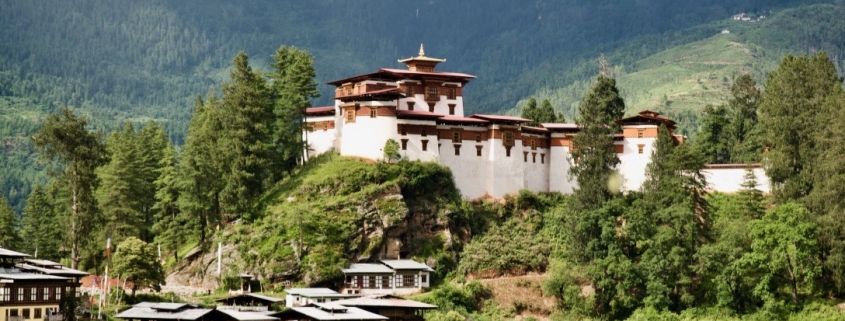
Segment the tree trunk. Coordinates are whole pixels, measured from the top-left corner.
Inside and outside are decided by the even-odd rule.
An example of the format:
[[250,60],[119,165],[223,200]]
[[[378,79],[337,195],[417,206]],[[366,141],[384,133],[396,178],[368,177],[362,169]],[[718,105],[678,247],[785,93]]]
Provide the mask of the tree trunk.
[[[78,181],[74,181],[71,185],[72,190],[71,219],[71,266],[72,269],[78,269],[79,261],[78,236],[77,226],[77,222],[79,215],[78,210]],[[73,180],[77,175],[77,170],[74,168],[72,175],[71,176]]]
[[785,255],[787,263],[787,271],[789,272],[790,278],[789,280],[791,288],[791,296],[793,303],[798,303],[797,288],[797,282],[796,277],[793,271],[793,265],[792,265],[790,257],[788,253],[785,254]]

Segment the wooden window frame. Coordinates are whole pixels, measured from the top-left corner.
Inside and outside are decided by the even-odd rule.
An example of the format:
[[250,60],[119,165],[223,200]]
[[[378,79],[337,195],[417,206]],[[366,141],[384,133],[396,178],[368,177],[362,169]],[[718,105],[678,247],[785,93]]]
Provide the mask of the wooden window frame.
[[440,98],[439,92],[439,88],[436,86],[429,86],[426,91],[426,99],[429,100],[439,100]]
[[22,311],[21,316],[25,319],[30,319],[30,308],[23,308]]
[[541,164],[544,164],[545,154],[540,154],[541,156]]
[[435,107],[436,103],[430,102],[429,104],[428,102],[429,108],[429,112],[434,112]]
[[535,152],[533,152],[532,155],[532,163],[536,163],[536,157],[537,153]]
[[355,123],[355,117],[356,119],[355,110],[352,108],[350,108],[345,111],[346,113],[345,117],[346,123]]
[[448,87],[447,90],[447,98],[450,99],[456,99],[456,88],[450,87]]
[[461,143],[462,141],[461,136],[461,132],[459,131],[453,131],[452,134],[452,142],[455,143]]
[[505,147],[506,153],[506,157],[511,157],[511,148],[513,147],[509,146],[507,146]]
[[455,150],[455,156],[460,156],[460,151],[461,145],[459,144],[454,144],[453,146]]
[[413,111],[415,106],[415,102],[413,101],[408,101],[407,103],[408,109],[409,111]]
[[476,145],[476,153],[478,157],[482,156],[482,150],[483,146],[481,145]]
[[406,96],[409,97],[414,97],[415,93],[415,90],[413,85],[410,85],[406,86]]
[[427,151],[427,148],[428,140],[421,140],[422,150],[423,151]]
[[455,115],[455,112],[456,104],[448,104],[449,110],[449,115]]
[[646,145],[642,144],[638,144],[637,147],[638,145],[638,154],[644,154],[644,146]]
[[401,139],[401,149],[403,150],[407,150],[407,147],[408,139]]
[[421,129],[421,136],[423,137],[427,137],[427,132],[425,127],[424,127],[422,128]]
[[404,126],[400,126],[400,135],[405,136],[407,135],[407,128]]
[[479,133],[476,133],[475,138],[476,142],[479,142],[480,144],[481,140],[481,136],[483,136]]
[[40,308],[34,308],[33,311],[33,318],[36,319],[41,319],[42,317],[42,309]]
[[641,129],[637,129],[637,138],[644,138],[644,131],[646,130],[639,128]]
[[523,152],[524,156],[524,162],[527,163],[527,158],[528,152],[526,151]]
[[503,145],[507,147],[510,147],[515,145],[515,133],[511,131],[504,131],[502,137]]
[[370,118],[376,118],[377,116],[377,108],[372,108],[371,106],[370,111]]

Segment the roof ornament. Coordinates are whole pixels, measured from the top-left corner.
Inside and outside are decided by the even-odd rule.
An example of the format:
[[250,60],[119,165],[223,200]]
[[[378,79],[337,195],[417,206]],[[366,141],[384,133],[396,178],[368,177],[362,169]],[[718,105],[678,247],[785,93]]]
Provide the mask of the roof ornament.
[[419,56],[422,57],[426,56],[425,55],[424,51],[424,47],[422,43],[421,44],[419,52]]

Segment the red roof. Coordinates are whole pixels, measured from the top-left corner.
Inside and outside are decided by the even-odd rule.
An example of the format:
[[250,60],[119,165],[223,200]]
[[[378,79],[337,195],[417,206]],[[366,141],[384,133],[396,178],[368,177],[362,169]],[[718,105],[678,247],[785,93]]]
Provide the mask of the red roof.
[[449,122],[456,122],[471,123],[484,124],[489,122],[486,120],[475,118],[462,117],[452,116],[445,116],[438,119],[437,118],[438,121]]
[[440,77],[443,78],[460,78],[460,80],[465,81],[476,78],[475,76],[463,73],[449,72],[443,72],[435,71],[431,72],[415,71],[400,69],[382,68],[375,72],[358,75],[355,76],[328,82],[329,85],[339,86],[345,83],[358,81],[368,79],[372,79],[390,81],[394,81],[402,77],[415,76]]
[[453,77],[471,79],[477,78],[475,76],[463,73],[452,72],[448,72],[432,71],[433,72],[416,71],[401,69],[382,68],[380,71],[384,71],[395,74],[406,74],[419,75],[432,76]]
[[530,122],[531,120],[519,117],[511,116],[498,115],[480,114],[474,114],[469,117],[483,119],[491,121],[496,121],[519,122]]
[[653,111],[645,110],[640,112],[634,116],[617,120],[615,122],[620,125],[627,124],[650,124],[661,123],[666,125],[671,128],[674,128],[676,123],[668,118],[662,116],[658,113]]
[[329,113],[334,114],[335,112],[335,107],[333,106],[323,106],[321,107],[315,107],[307,108],[306,110],[306,114],[322,114]]
[[419,118],[438,118],[443,117],[443,115],[426,111],[419,111],[413,110],[415,111],[403,110],[396,110],[395,112],[397,116],[403,116]]
[[545,128],[539,127],[527,126],[523,126],[521,127],[523,131],[545,132],[549,132],[549,130]]
[[759,163],[751,163],[749,164],[737,163],[735,164],[705,164],[704,167],[708,169],[739,169],[756,168],[760,168],[763,166]]

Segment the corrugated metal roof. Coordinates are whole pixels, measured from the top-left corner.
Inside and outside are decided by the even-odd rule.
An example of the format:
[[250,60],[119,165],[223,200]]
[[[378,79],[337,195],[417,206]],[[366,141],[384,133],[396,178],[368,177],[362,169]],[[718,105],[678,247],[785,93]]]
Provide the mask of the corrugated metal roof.
[[578,124],[572,123],[541,123],[542,128],[553,129],[578,129],[580,128]]
[[293,288],[291,289],[286,289],[285,292],[289,294],[298,295],[304,295],[309,294],[307,295],[326,294],[340,294],[333,290],[326,288]]
[[117,314],[116,317],[126,319],[159,320],[198,320],[213,310],[214,309],[193,308],[192,306],[183,304],[173,304],[176,305],[183,305],[188,307],[181,310],[177,310],[170,312],[166,312],[157,310],[151,307],[161,305],[161,303],[142,302],[142,303],[137,304],[131,308]]
[[30,257],[30,255],[10,250],[0,247],[0,257],[15,258],[21,258]]
[[379,71],[384,71],[395,74],[411,74],[415,75],[438,76],[452,77],[465,78],[470,78],[468,79],[477,78],[474,76],[469,74],[453,72],[448,72],[434,71],[432,72],[416,71],[401,69],[383,68]]
[[336,301],[331,303],[352,307],[388,307],[401,308],[424,309],[436,309],[437,306],[421,302],[405,299],[390,295],[374,295],[363,297],[355,298]]
[[473,123],[484,124],[489,123],[487,120],[475,118],[462,117],[454,116],[443,116],[445,117],[438,118],[437,121],[446,122],[456,122]]
[[55,268],[50,268],[32,265],[24,263],[20,263],[15,265],[25,271],[36,271],[44,274],[55,275],[65,275],[84,276],[89,275],[89,273],[68,268],[63,267]]
[[316,114],[332,112],[332,114],[335,110],[335,106],[323,106],[321,107],[315,107],[307,108],[306,110],[306,114]]
[[417,262],[412,260],[381,260],[381,262],[395,270],[423,270],[431,272],[434,272],[434,270],[428,266],[422,263]]
[[493,121],[501,121],[522,122],[529,122],[532,120],[524,118],[513,116],[496,115],[484,114],[474,114],[469,117],[474,118],[478,118]]
[[227,300],[239,297],[251,297],[266,301],[275,303],[284,301],[284,299],[257,294],[251,293],[243,293],[245,294],[236,295],[216,300],[216,302],[223,302]]
[[425,118],[438,118],[443,117],[443,115],[427,111],[418,110],[409,111],[411,110],[395,110],[396,115],[401,116],[413,116]]
[[260,313],[246,312],[242,311],[230,310],[215,310],[218,312],[223,313],[231,317],[236,320],[243,321],[266,321],[279,320],[279,318]]
[[332,312],[323,310],[317,307],[294,307],[289,310],[316,320],[388,320],[388,318],[374,313],[369,312],[359,308],[353,307],[346,307],[346,312]]
[[68,278],[64,277],[45,274],[30,273],[24,272],[16,272],[12,270],[0,268],[0,279],[21,280],[71,280]]
[[346,269],[342,269],[342,273],[393,273],[393,270],[387,266],[383,264],[361,263],[354,263],[349,265],[351,266]]

